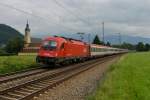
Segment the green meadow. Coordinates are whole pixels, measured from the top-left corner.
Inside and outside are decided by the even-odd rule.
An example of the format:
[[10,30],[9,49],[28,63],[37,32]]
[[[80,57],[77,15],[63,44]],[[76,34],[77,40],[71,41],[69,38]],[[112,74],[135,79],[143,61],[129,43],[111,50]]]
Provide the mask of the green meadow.
[[14,72],[27,69],[35,67],[38,67],[38,65],[35,61],[35,57],[37,56],[0,56],[0,74],[2,74]]
[[104,80],[102,81],[104,82],[99,83],[99,85],[96,91],[91,95],[87,97],[87,100],[150,100],[150,52],[143,52],[141,53],[130,53],[123,56],[121,58],[119,61],[111,66],[109,71],[108,71]]

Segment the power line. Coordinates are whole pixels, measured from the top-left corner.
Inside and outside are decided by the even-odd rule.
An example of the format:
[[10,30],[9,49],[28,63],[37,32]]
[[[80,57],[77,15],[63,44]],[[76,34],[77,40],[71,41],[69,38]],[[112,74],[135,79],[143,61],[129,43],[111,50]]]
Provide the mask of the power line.
[[56,4],[60,7],[62,8],[75,17],[84,23],[87,23],[85,24],[90,25],[90,23],[85,20],[81,18],[75,14],[70,10],[68,9],[59,2],[57,0],[53,0],[55,3]]
[[[8,8],[13,9],[17,11],[31,16],[35,18],[39,18],[43,20],[48,24],[50,24],[47,20],[49,19],[45,19],[45,18],[32,13],[26,11],[21,9],[19,9],[13,6],[2,3],[0,3],[0,5]],[[65,28],[70,29],[68,30],[73,30],[74,31],[76,29],[69,28],[65,26],[62,25],[62,24],[58,24]],[[50,22],[56,25],[59,25],[53,22]]]
[[5,7],[10,8],[23,13],[26,14],[30,15],[34,17],[37,17],[42,18],[39,16],[37,16],[33,14],[28,12],[21,9],[16,8],[10,5],[4,4],[5,3],[0,3],[0,5]]

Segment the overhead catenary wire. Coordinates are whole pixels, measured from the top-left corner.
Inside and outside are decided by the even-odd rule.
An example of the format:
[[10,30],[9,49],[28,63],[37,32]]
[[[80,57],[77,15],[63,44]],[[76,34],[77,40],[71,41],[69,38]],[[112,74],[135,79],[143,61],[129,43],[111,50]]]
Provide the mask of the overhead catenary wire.
[[91,24],[87,21],[78,16],[70,10],[63,5],[59,2],[56,0],[51,0],[55,2],[54,3],[65,10],[73,16],[77,18],[75,19],[77,19],[83,22],[84,24],[89,25]]
[[[13,9],[17,11],[31,16],[37,18],[44,20],[44,22],[48,23],[46,24],[51,24],[58,25],[58,24],[57,23],[51,22],[49,23],[48,19],[47,19],[43,17],[32,13],[21,9],[15,7],[7,4],[1,3],[0,4],[0,5],[8,8]],[[72,31],[76,31],[76,30],[65,26],[61,24],[60,23],[59,26],[60,25],[65,28]]]
[[[91,23],[83,19],[77,15],[69,9],[67,8],[61,3],[56,0],[51,0],[55,2],[54,3],[58,6],[62,8],[66,11],[77,19],[84,23],[84,24],[89,26],[90,29],[92,25],[91,24]],[[87,36],[90,38],[89,35]],[[89,32],[88,34],[90,34]],[[90,40],[91,39],[89,39],[89,40]]]
[[[105,39],[104,34],[105,36],[104,31],[104,21],[102,21],[103,24],[102,25],[103,29],[102,27],[102,41],[105,42]],[[70,2],[75,3],[74,0],[70,0]],[[79,12],[80,10],[79,15],[81,11],[81,10],[82,9],[76,8],[77,9],[78,9]],[[88,37],[91,37],[89,35],[91,34],[89,33]],[[97,24],[100,24],[98,22],[97,20]],[[99,28],[98,25],[97,27]],[[86,17],[87,17],[87,16],[86,15]],[[90,22],[89,21],[89,23],[90,23]],[[93,25],[92,24],[92,26],[93,26]],[[100,35],[101,35],[101,34],[100,33]],[[90,42],[90,39],[89,40]]]

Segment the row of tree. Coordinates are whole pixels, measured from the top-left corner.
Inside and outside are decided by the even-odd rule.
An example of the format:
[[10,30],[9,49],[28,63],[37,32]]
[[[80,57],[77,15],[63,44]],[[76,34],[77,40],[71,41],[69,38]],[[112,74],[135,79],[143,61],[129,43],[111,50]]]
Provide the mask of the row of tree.
[[128,43],[125,42],[119,45],[111,45],[109,42],[105,43],[101,41],[100,40],[98,36],[99,35],[96,35],[92,43],[95,44],[99,44],[103,45],[110,46],[118,48],[126,49],[138,51],[149,51],[150,49],[150,44],[146,43],[145,45],[143,42],[139,42],[139,43],[135,45]]
[[139,43],[135,45],[128,43],[125,42],[120,45],[113,45],[113,47],[121,48],[126,49],[137,51],[149,51],[150,49],[150,44],[146,43],[145,45],[143,42],[139,42]]

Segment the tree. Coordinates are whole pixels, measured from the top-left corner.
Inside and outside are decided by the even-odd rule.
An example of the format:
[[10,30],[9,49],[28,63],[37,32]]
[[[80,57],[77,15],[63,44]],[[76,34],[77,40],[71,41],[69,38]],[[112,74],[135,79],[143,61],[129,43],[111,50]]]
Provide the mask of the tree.
[[106,46],[111,46],[110,42],[108,42],[107,41]]
[[98,36],[99,35],[96,35],[93,41],[93,44],[103,44],[100,40]]
[[4,54],[5,52],[3,48],[0,48],[0,54]]
[[150,46],[147,42],[145,45],[145,51],[149,51],[150,50]]
[[145,50],[145,46],[144,46],[143,42],[139,42],[136,47],[136,50],[139,51],[144,51]]
[[11,53],[18,53],[23,47],[24,42],[23,39],[22,39],[18,37],[14,38],[8,41],[8,43],[7,43],[5,48],[6,52]]
[[135,50],[135,45],[128,43],[124,42],[121,46],[121,48],[125,49],[134,50]]

